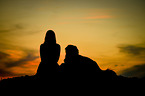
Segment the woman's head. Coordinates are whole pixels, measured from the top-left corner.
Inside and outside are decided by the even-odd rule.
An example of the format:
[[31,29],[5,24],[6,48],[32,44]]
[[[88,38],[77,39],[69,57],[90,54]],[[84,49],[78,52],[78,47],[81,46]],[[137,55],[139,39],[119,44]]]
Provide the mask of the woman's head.
[[56,39],[54,31],[50,30],[48,30],[46,34],[44,43],[56,43]]

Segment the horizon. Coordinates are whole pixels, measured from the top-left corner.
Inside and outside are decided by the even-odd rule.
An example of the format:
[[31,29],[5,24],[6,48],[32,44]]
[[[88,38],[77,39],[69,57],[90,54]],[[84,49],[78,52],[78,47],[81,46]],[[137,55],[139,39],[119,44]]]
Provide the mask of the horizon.
[[88,57],[97,62],[97,63],[103,71],[108,68],[114,71],[119,75],[130,77],[141,77],[145,76],[145,27],[145,5],[144,7],[145,1],[143,0],[80,0],[72,0],[74,1],[66,0],[4,0],[0,0],[0,10],[1,14],[0,23],[0,45],[0,78],[4,78],[20,76],[27,75],[34,75],[37,69],[40,62],[40,58],[39,51],[40,46],[44,41],[45,33],[49,30],[53,30],[56,35],[56,39],[57,43],[61,45],[61,50],[60,57],[58,62],[59,66],[63,61],[65,57],[65,47],[70,44],[77,46],[81,55]]

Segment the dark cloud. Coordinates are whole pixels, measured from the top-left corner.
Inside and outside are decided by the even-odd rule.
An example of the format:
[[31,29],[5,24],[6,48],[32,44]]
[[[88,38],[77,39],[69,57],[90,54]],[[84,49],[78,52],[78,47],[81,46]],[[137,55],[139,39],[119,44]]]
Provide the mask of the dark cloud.
[[11,55],[8,54],[3,52],[0,52],[0,60],[4,58],[6,58]]
[[[40,32],[40,30],[38,31],[39,30],[35,31],[30,31],[32,30],[28,31],[25,31],[25,29],[28,29],[28,25],[27,24],[20,23],[12,25],[11,25],[6,28],[0,28],[0,36],[2,32],[3,35],[3,33],[7,34],[11,34],[12,32],[12,35],[32,35]],[[20,31],[21,32],[16,32],[16,31]]]
[[11,68],[16,67],[24,68],[24,65],[27,65],[29,61],[32,61],[40,57],[35,55],[35,51],[26,49],[21,49],[21,51],[23,51],[26,55],[17,60],[15,60],[9,57],[12,55],[2,52],[0,52],[0,77],[12,76],[16,76],[20,74],[19,72],[19,74],[15,73],[14,74],[11,70]]
[[127,54],[138,56],[136,55],[141,55],[145,53],[145,47],[141,47],[134,45],[120,45],[118,48],[121,50],[119,51]]
[[[134,66],[129,68],[122,71],[122,75],[129,77],[127,76],[132,77],[141,77],[145,76],[145,47],[143,47],[144,45],[144,43],[139,43],[141,44],[131,45],[121,45],[118,47],[122,53],[127,54],[127,56],[130,56],[125,58],[130,58],[131,56],[132,60],[132,64],[133,63],[136,65]],[[136,63],[139,62],[137,61],[142,62],[142,64]]]
[[26,27],[26,25],[24,24],[16,24],[15,23],[14,28],[19,29],[25,29]]
[[0,69],[0,75],[1,77],[14,76],[15,74],[11,72],[6,70],[7,69]]
[[138,65],[136,65],[130,68],[123,70],[121,75],[123,75],[129,77],[145,77],[145,62],[144,64]]
[[17,30],[21,30],[26,28],[26,24],[24,24],[18,23],[20,24],[16,24],[6,27],[8,28],[3,29],[3,28],[0,29],[0,33],[7,33]]
[[11,29],[0,29],[0,33],[4,33],[11,32]]
[[36,56],[32,53],[27,53],[27,56],[24,57],[16,61],[9,61],[5,62],[6,69],[7,68],[9,68],[19,66],[20,67],[26,64],[27,64],[28,61],[32,61],[40,57],[38,56]]

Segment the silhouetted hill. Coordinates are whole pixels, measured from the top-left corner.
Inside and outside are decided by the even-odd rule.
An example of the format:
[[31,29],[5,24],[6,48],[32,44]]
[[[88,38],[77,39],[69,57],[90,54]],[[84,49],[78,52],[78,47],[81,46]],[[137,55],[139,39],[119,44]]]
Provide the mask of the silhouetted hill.
[[86,75],[87,76],[74,76],[74,74],[70,74],[72,75],[66,73],[65,75],[60,73],[56,76],[47,77],[42,79],[34,75],[32,76],[25,75],[27,76],[16,77],[12,78],[4,79],[1,81],[0,82],[0,87],[3,88],[22,88],[26,87],[31,88],[41,87],[48,86],[50,87],[55,86],[66,85],[70,87],[76,85],[77,88],[77,86],[88,85],[94,85],[98,86],[105,85],[114,85],[120,87],[118,86],[123,86],[130,87],[128,86],[133,85],[135,86],[139,84],[143,84],[145,79],[145,77],[140,79],[135,77],[131,78],[126,77],[122,76],[117,76],[115,72],[111,70],[107,69],[107,70],[101,72],[103,73],[96,74],[96,76],[94,77]]

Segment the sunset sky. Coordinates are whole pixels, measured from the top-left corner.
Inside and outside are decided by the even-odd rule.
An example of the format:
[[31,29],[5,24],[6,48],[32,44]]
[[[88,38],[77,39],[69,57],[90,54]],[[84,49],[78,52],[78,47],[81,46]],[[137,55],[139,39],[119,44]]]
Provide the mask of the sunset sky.
[[54,30],[56,34],[57,42],[61,47],[61,52],[60,56],[59,65],[63,62],[65,55],[65,47],[69,44],[76,45],[78,48],[81,55],[86,56],[92,59],[97,62],[101,69],[104,70],[108,68],[114,70],[118,75],[129,76],[141,77],[145,76],[145,0],[0,0],[0,64],[0,77],[4,78],[8,77],[28,75],[34,75],[40,62],[39,50],[40,44],[42,44],[44,40],[45,34],[47,30]]

